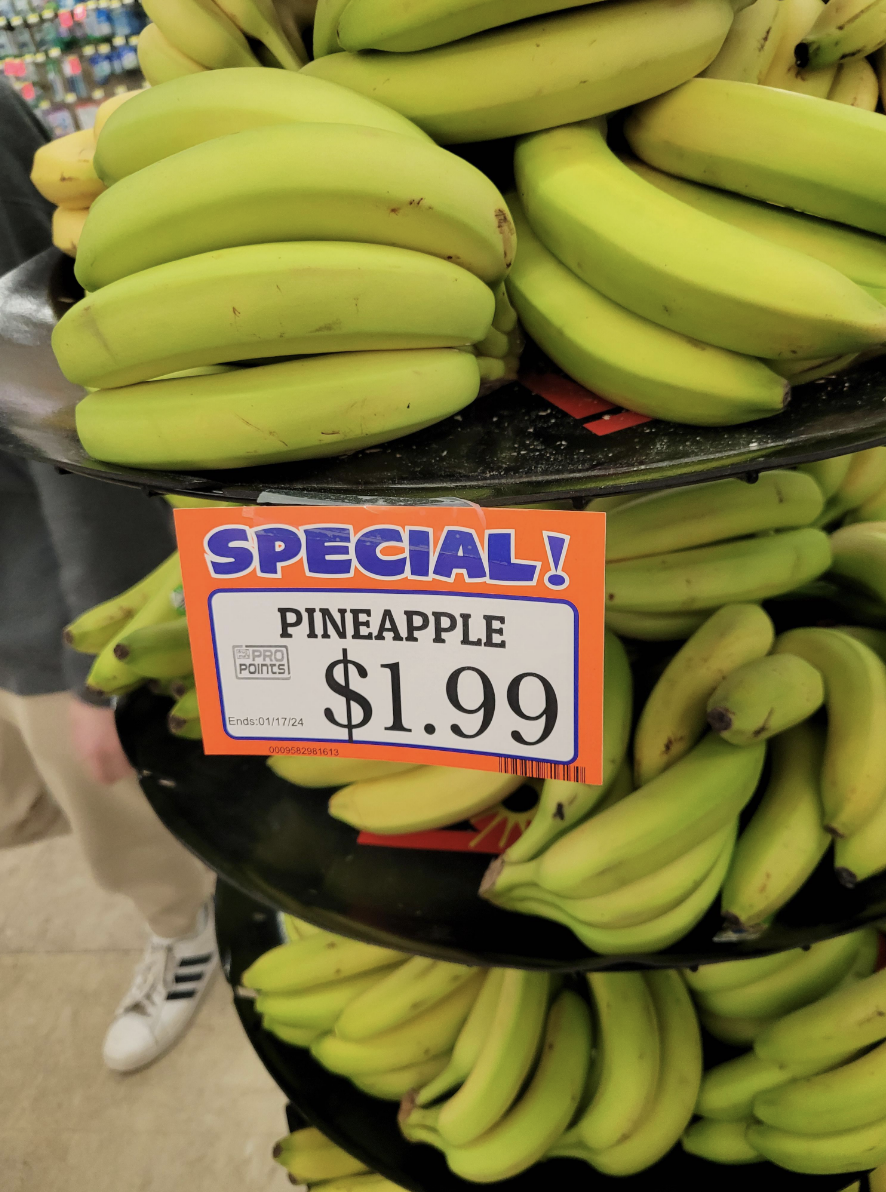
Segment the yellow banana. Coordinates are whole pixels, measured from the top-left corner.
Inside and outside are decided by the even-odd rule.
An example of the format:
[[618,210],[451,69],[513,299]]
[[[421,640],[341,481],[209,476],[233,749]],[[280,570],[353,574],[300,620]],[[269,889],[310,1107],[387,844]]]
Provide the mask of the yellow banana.
[[733,1017],[717,1015],[702,1008],[699,1013],[700,1020],[709,1034],[734,1047],[747,1047],[752,1045],[758,1036],[776,1020],[769,1018],[756,1018],[741,1016]]
[[223,11],[211,0],[148,0],[144,6],[147,15],[168,41],[182,53],[205,68],[242,67],[259,65],[242,33]]
[[267,763],[270,769],[281,778],[297,785],[312,788],[338,787],[354,782],[401,773],[416,767],[409,763],[386,762],[355,758],[340,758],[294,754],[270,756]]
[[[703,1077],[695,1110],[705,1118],[721,1121],[739,1121],[752,1117],[754,1100],[758,1095],[788,1083],[797,1072],[792,1073],[772,1062],[761,1059],[752,1051],[720,1064],[706,1071]],[[810,1065],[810,1074],[822,1070],[819,1062]]]
[[[835,495],[845,480],[853,458],[851,453],[837,456],[800,465],[797,470],[813,477],[818,484],[826,501]],[[886,251],[884,251],[883,265],[884,271],[884,281],[886,281]]]
[[752,83],[761,83],[771,63],[779,41],[779,34],[788,6],[780,0],[757,0],[748,7],[737,13],[726,39],[714,61],[701,73],[702,77],[725,78]]
[[189,674],[193,670],[187,622],[183,616],[179,619],[126,632],[117,642],[114,648],[115,657],[125,662],[145,677],[163,679],[174,678]]
[[448,1065],[451,1054],[448,1050],[439,1055],[416,1064],[384,1072],[374,1073],[352,1078],[352,1082],[361,1090],[380,1099],[398,1102],[438,1076]]
[[741,746],[769,738],[807,719],[824,703],[824,683],[820,672],[798,656],[782,654],[757,659],[739,667],[726,676],[709,698],[707,705],[707,720],[710,727],[729,743]]
[[341,48],[338,41],[337,30],[339,19],[350,0],[318,0],[313,25],[313,58],[318,59],[330,54],[340,52]]
[[842,528],[831,535],[831,544],[834,556],[831,571],[836,580],[882,602],[886,601],[886,521],[859,522]]
[[724,1121],[708,1120],[703,1118],[690,1125],[681,1138],[683,1149],[689,1153],[716,1163],[733,1165],[763,1162],[763,1157],[747,1142],[746,1133],[748,1120]]
[[106,188],[96,174],[93,164],[95,141],[91,130],[85,129],[50,141],[39,147],[35,153],[30,177],[33,184],[43,197],[62,208],[75,209],[87,208]]
[[170,710],[167,717],[167,725],[171,734],[187,739],[197,740],[202,739],[202,731],[196,690],[192,687],[180,697]]
[[306,1027],[296,1026],[275,1020],[269,1014],[262,1017],[262,1028],[274,1035],[283,1042],[295,1047],[307,1048],[323,1034],[322,1030],[314,1027]]
[[193,74],[208,73],[206,68],[183,53],[164,35],[156,24],[150,23],[144,27],[138,37],[137,50],[139,66],[148,84],[153,87]]
[[819,519],[821,525],[834,521],[847,512],[863,504],[886,484],[886,447],[876,447],[866,451],[854,453],[851,457],[846,475],[838,490],[827,503]]
[[823,6],[814,24],[795,48],[796,59],[800,64],[815,67],[822,67],[866,56],[886,43],[886,7],[881,0],[831,0],[827,6]]
[[747,1141],[765,1158],[789,1170],[806,1174],[833,1174],[856,1171],[877,1166],[886,1160],[886,1117],[872,1124],[852,1130],[815,1136],[782,1131],[764,1124],[752,1123],[747,1128]]
[[361,1041],[409,1020],[443,999],[462,984],[476,975],[476,968],[414,956],[350,1001],[335,1021],[335,1032],[341,1039]]
[[332,1179],[368,1171],[367,1167],[334,1143],[315,1128],[308,1127],[292,1133],[279,1141],[274,1147],[273,1156],[295,1179],[297,1183],[313,1183],[323,1180]]
[[403,953],[322,932],[295,943],[287,943],[274,948],[260,956],[242,975],[242,984],[263,994],[296,992],[383,968],[406,959]]
[[454,1045],[448,1064],[426,1081],[417,1082],[415,1101],[418,1106],[428,1105],[464,1082],[470,1073],[479,1056],[494,1018],[500,997],[505,970],[501,968],[488,970],[480,992]]
[[606,610],[606,626],[621,637],[633,638],[646,641],[680,641],[689,637],[708,619],[709,611],[692,613],[664,614],[627,612],[619,610]]
[[350,977],[318,985],[313,985],[300,991],[280,993],[260,993],[256,1000],[256,1010],[271,1017],[275,1022],[314,1030],[319,1033],[332,1030],[341,1014],[350,1003],[361,994],[383,981],[385,977],[395,970],[391,965]]
[[272,0],[214,0],[218,7],[247,37],[262,44],[270,53],[279,66],[290,71],[299,71],[308,58],[300,38],[293,45],[282,26]]
[[88,610],[66,627],[63,634],[66,644],[80,652],[94,654],[99,652],[117,637],[136,613],[142,609],[157,590],[171,591],[180,580],[180,565],[176,551],[141,580],[121,594]]
[[877,108],[879,101],[879,83],[876,72],[867,58],[861,57],[841,62],[838,67],[827,98],[832,101],[842,103],[873,112]]
[[786,11],[780,26],[779,36],[772,62],[762,81],[764,85],[803,93],[826,98],[833,84],[836,72],[836,64],[813,69],[807,62],[801,69],[795,60],[795,46],[810,30],[826,7],[823,0],[783,0]]
[[719,990],[736,988],[741,985],[753,983],[767,974],[775,972],[795,962],[802,954],[798,948],[786,951],[776,952],[766,956],[707,964],[692,970],[684,970],[683,976],[690,989],[702,993]]
[[90,208],[72,209],[58,206],[53,213],[52,220],[52,243],[68,256],[75,258],[80,237]]

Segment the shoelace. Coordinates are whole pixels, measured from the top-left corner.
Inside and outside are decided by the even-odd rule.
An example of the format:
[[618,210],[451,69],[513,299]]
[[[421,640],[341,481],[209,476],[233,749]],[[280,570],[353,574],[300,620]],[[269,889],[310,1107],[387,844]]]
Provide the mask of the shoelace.
[[147,946],[144,955],[135,972],[132,984],[117,1010],[117,1017],[129,1012],[149,1014],[166,995],[167,972],[172,955],[172,946],[152,939]]

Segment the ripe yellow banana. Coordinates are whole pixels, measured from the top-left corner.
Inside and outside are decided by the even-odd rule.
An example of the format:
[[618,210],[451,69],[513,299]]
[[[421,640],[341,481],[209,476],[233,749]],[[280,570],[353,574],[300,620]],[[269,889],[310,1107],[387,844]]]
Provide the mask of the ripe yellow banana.
[[300,991],[281,993],[260,993],[255,1004],[257,1012],[268,1016],[278,1023],[309,1029],[322,1033],[332,1030],[344,1009],[358,996],[379,983],[395,969],[391,965],[351,977],[312,986]]
[[179,553],[175,552],[141,580],[123,593],[88,610],[65,628],[64,637],[65,643],[81,653],[97,654],[122,632],[136,613],[142,609],[154,593],[162,589],[168,593],[180,583]]
[[118,639],[114,649],[114,655],[147,678],[170,679],[190,674],[193,670],[187,622],[183,616],[176,620],[132,630]]
[[213,0],[148,0],[144,7],[148,16],[168,41],[185,55],[205,68],[213,68],[257,66],[258,62],[241,31],[237,27]]
[[741,666],[726,676],[709,698],[707,705],[707,720],[710,727],[729,743],[741,746],[767,739],[807,719],[824,703],[824,683],[820,672],[798,656],[782,654],[758,659]]
[[140,68],[147,82],[152,88],[192,74],[207,73],[207,69],[183,53],[164,35],[156,24],[150,23],[144,27],[138,37],[137,54]]
[[308,1127],[292,1133],[279,1141],[274,1147],[273,1156],[294,1178],[296,1182],[313,1184],[322,1180],[333,1179],[368,1171],[367,1167],[334,1143],[314,1127]]
[[476,974],[476,968],[414,956],[349,1002],[335,1021],[335,1032],[341,1039],[360,1041],[399,1025],[434,1005]]
[[428,141],[427,135],[409,121],[372,100],[326,81],[299,73],[270,71],[265,68],[231,68],[180,77],[161,89],[156,87],[137,93],[137,101],[109,121],[96,142],[94,163],[97,174],[108,185],[151,164],[206,141],[263,126],[294,123],[345,123],[375,127]]
[[820,791],[820,777],[824,752],[823,734],[818,727],[803,723],[776,737],[771,745],[772,771],[764,796],[738,841],[723,888],[721,899],[722,912],[727,923],[736,930],[753,931],[789,901],[815,869],[829,846],[830,838],[822,826],[823,813]]
[[886,332],[884,307],[843,275],[817,261],[705,214],[647,183],[619,160],[606,144],[606,122],[603,118],[534,134],[518,142],[515,157],[517,188],[526,217],[540,239],[571,271],[621,306],[676,332],[725,349],[758,357],[811,357],[850,352],[883,340]]
[[[625,133],[635,153],[656,168],[883,235],[886,231],[886,122],[880,114],[770,87],[713,79],[696,79],[636,108],[626,120]],[[831,153],[834,144],[841,145],[839,160]]]
[[772,61],[779,39],[779,31],[788,7],[780,0],[756,0],[753,4],[737,13],[726,39],[717,56],[707,69],[702,73],[702,77],[724,78],[751,83],[761,83]]
[[352,1082],[362,1091],[380,1099],[399,1102],[408,1094],[413,1093],[429,1081],[437,1077],[448,1065],[451,1053],[446,1050],[439,1055],[420,1063],[384,1072],[367,1074],[360,1077],[352,1078]]
[[689,988],[702,993],[715,990],[732,989],[745,984],[749,984],[796,961],[802,954],[799,948],[787,951],[776,952],[766,956],[703,965],[694,970],[684,970],[683,975]]
[[757,604],[727,604],[712,614],[671,659],[646,701],[637,724],[634,739],[634,771],[637,784],[643,785],[674,764],[694,746],[706,730],[706,704],[711,694],[732,670],[769,653],[774,639],[774,628],[768,614]]
[[827,97],[836,75],[836,65],[814,69],[805,64],[802,70],[795,61],[795,47],[802,37],[807,34],[825,8],[824,0],[784,0],[785,13],[780,27],[779,36],[772,62],[762,81],[764,85],[817,96],[821,98]]
[[206,468],[239,467],[340,454],[412,433],[457,412],[475,399],[481,382],[476,357],[459,349],[421,349],[332,354],[202,376],[144,382],[138,386],[89,393],[76,407],[77,430],[85,450],[96,459],[150,468]]
[[[721,1121],[739,1121],[752,1117],[754,1100],[758,1095],[788,1083],[798,1072],[792,1073],[772,1062],[761,1059],[752,1051],[720,1064],[706,1071],[703,1077],[695,1110],[705,1118]],[[810,1065],[809,1075],[821,1070],[821,1062]]]
[[43,197],[63,209],[86,209],[106,188],[95,172],[93,163],[95,141],[91,130],[85,129],[50,141],[39,147],[35,153],[30,177],[33,184]]
[[729,425],[782,412],[790,386],[758,360],[701,344],[628,311],[576,277],[534,235],[515,196],[508,196],[520,239],[520,253],[508,278],[508,292],[526,330],[565,372],[584,386],[635,411],[655,417],[701,425]]
[[843,61],[838,67],[827,98],[833,102],[838,102],[873,112],[877,108],[879,101],[879,82],[876,72],[869,61],[864,57]]
[[867,56],[886,44],[886,5],[880,0],[830,0],[795,49],[797,62],[804,66],[821,67]]
[[263,1029],[274,1035],[283,1042],[295,1047],[307,1048],[323,1034],[322,1030],[312,1027],[300,1027],[278,1021],[265,1014],[262,1018],[262,1025]]
[[886,1117],[872,1124],[852,1130],[815,1136],[782,1131],[764,1124],[752,1123],[747,1127],[747,1141],[765,1158],[789,1170],[806,1174],[834,1174],[870,1169],[886,1161]]
[[501,968],[487,970],[482,987],[453,1047],[448,1063],[426,1080],[416,1083],[415,1103],[419,1106],[430,1104],[464,1082],[477,1060],[484,1044],[495,1015],[501,991],[505,970]]
[[314,17],[313,28],[313,58],[318,59],[329,54],[340,52],[341,48],[338,41],[337,30],[339,20],[342,13],[350,0],[318,0]]
[[748,1120],[718,1121],[703,1118],[690,1125],[681,1138],[683,1149],[687,1152],[716,1163],[734,1165],[762,1162],[763,1158],[747,1141],[746,1132]]
[[297,942],[279,945],[260,956],[242,975],[242,984],[263,994],[292,993],[387,967],[405,959],[404,953],[321,932]]
[[791,630],[776,640],[775,653],[795,653],[818,669],[824,678],[828,721],[827,740],[822,772],[821,791],[825,826],[835,837],[849,836],[857,832],[882,804],[886,795],[886,736],[881,729],[886,712],[886,670],[882,661],[864,644],[836,630],[815,627]]
[[53,213],[52,220],[52,243],[68,256],[75,258],[80,237],[90,208],[72,209],[58,206]]
[[733,8],[723,0],[615,0],[609,3],[520,22],[435,48],[409,54],[330,54],[309,64],[304,71],[368,94],[411,118],[441,143],[478,141],[524,133],[611,112],[667,90],[704,69],[716,56],[733,20]]
[[278,66],[291,71],[299,71],[308,58],[300,38],[293,44],[282,26],[272,0],[214,0],[218,7],[245,35],[264,46]]
[[409,763],[385,762],[354,758],[333,758],[296,754],[290,755],[276,755],[269,758],[267,764],[274,773],[285,780],[301,786],[312,788],[339,787],[354,782],[397,774],[417,767]]

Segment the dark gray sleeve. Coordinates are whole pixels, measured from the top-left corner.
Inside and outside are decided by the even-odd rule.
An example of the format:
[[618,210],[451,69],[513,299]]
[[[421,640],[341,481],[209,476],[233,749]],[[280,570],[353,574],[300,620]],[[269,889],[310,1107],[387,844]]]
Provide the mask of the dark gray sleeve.
[[[149,498],[140,491],[71,474],[59,474],[50,464],[29,464],[59,564],[60,585],[70,619],[129,588],[176,549],[170,508],[160,497]],[[93,659],[65,648],[64,668],[70,689],[80,692]]]
[[10,85],[0,76],[0,274],[5,273],[50,246],[53,206],[39,194],[30,181],[30,173],[34,154],[39,147],[50,139],[48,132]]

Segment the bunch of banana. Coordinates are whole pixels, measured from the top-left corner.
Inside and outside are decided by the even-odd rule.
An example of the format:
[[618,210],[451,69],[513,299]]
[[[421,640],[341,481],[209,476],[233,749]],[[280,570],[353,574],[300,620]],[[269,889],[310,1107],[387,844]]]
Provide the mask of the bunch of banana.
[[288,1171],[292,1183],[305,1184],[325,1192],[397,1192],[400,1186],[374,1172],[354,1158],[315,1127],[305,1127],[279,1139],[274,1148],[272,1157]]

